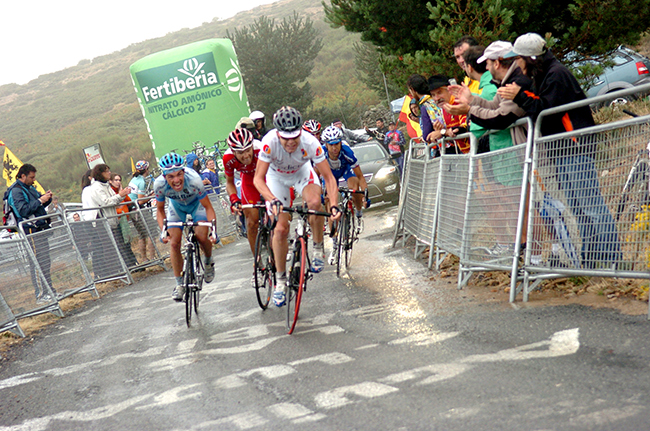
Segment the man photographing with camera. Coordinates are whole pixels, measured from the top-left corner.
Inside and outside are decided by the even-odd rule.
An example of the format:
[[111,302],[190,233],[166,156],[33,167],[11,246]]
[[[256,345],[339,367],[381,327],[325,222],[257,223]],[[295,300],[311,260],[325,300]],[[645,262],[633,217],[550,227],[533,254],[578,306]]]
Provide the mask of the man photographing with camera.
[[[10,186],[5,195],[9,207],[15,218],[15,224],[28,219],[47,215],[46,207],[52,202],[52,193],[49,189],[42,196],[34,186],[37,169],[32,164],[23,164],[19,169],[16,175],[17,181]],[[50,272],[51,262],[49,250],[49,242],[46,235],[34,235],[29,238],[30,244],[33,248],[39,265],[53,293],[55,293]],[[49,219],[43,219],[30,223],[23,223],[24,232],[28,235],[50,228]],[[48,300],[43,296],[47,293],[41,290],[37,281],[35,271],[31,270],[34,285],[36,298],[42,300]]]

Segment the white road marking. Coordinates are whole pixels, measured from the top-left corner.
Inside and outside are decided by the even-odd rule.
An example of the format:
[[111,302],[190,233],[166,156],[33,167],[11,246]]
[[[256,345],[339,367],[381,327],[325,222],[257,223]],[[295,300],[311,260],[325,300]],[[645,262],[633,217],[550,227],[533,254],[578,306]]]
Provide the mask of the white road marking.
[[354,395],[365,398],[373,398],[385,395],[400,390],[394,387],[375,382],[363,382],[361,383],[342,387],[320,393],[315,396],[315,401],[319,408],[328,409],[337,408],[355,402],[345,395]]
[[302,405],[293,403],[281,403],[272,405],[267,408],[273,414],[281,419],[287,420],[291,420],[295,423],[313,422],[325,418],[326,415],[318,413],[314,414],[314,412]]
[[[546,358],[569,355],[577,352],[580,346],[579,339],[579,328],[575,328],[567,330],[560,331],[553,334],[550,340],[543,341],[505,350],[492,354],[473,355],[466,357],[461,360],[462,363],[494,362],[531,359],[536,358]],[[548,349],[541,350],[544,346],[548,346]]]
[[330,365],[335,365],[350,362],[355,360],[349,356],[342,353],[336,352],[331,352],[333,353],[324,354],[290,362],[289,365],[293,366],[300,365],[313,362],[321,362]]
[[258,374],[267,379],[274,379],[295,373],[296,371],[293,367],[285,365],[275,365],[273,366],[262,367],[226,376],[214,381],[214,385],[219,388],[230,389],[245,386],[247,382],[246,382],[245,378],[253,375]]
[[448,379],[457,376],[471,367],[470,365],[460,364],[433,364],[424,367],[420,367],[402,372],[396,373],[380,379],[378,381],[389,384],[395,384],[420,378],[424,375],[433,374],[418,383],[419,384],[428,384]]
[[452,332],[448,333],[428,333],[414,334],[410,336],[403,338],[394,340],[389,342],[388,345],[395,344],[393,345],[406,344],[413,344],[417,346],[422,346],[437,343],[454,337],[458,335],[458,332]]
[[229,416],[221,419],[211,421],[207,421],[193,427],[191,429],[219,429],[218,425],[233,425],[239,429],[244,430],[261,426],[267,423],[268,421],[255,412],[248,412]]
[[148,408],[160,407],[178,402],[181,402],[185,400],[198,398],[202,395],[201,392],[195,392],[184,395],[180,395],[181,393],[200,385],[199,382],[195,384],[179,386],[155,396],[153,402],[150,404],[135,407],[135,410],[150,409]]
[[198,341],[198,339],[194,339],[192,340],[185,340],[178,343],[177,350],[178,353],[189,353],[194,347]]

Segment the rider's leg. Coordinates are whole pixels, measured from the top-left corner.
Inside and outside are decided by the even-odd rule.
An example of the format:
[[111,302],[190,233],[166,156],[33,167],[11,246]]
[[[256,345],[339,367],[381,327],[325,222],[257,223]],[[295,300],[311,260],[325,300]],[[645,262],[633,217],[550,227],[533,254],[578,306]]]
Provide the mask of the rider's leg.
[[276,265],[277,271],[280,276],[286,272],[286,257],[288,250],[288,244],[287,240],[290,228],[289,224],[289,213],[284,212],[279,215],[277,224],[274,230],[273,239],[273,251],[276,258]]
[[172,265],[174,276],[177,278],[181,276],[183,264],[183,257],[181,251],[182,233],[182,229],[178,228],[169,228],[168,232],[170,236],[170,257]]
[[[362,213],[363,208],[364,204],[363,199],[364,195],[360,194],[353,194],[352,198],[358,215],[358,214]],[[355,176],[347,179],[348,188],[357,191],[359,190],[359,179]]]
[[257,208],[248,208],[243,210],[246,221],[247,235],[248,240],[251,251],[254,255],[255,251],[255,243],[256,241],[259,223],[259,212]]
[[[321,198],[321,187],[317,184],[308,184],[303,188],[302,193],[303,199],[307,204],[308,208],[315,211],[322,211]],[[312,231],[314,244],[322,244],[323,240],[323,231],[324,221],[323,217],[317,216],[310,216],[309,221]]]

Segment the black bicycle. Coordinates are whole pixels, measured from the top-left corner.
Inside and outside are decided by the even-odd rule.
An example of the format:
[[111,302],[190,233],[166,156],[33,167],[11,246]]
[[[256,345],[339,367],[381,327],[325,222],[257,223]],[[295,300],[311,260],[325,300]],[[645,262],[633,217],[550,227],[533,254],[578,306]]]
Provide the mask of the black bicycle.
[[175,227],[183,229],[184,233],[185,241],[183,246],[184,250],[183,283],[185,291],[184,296],[186,315],[186,323],[189,328],[191,326],[192,310],[198,315],[199,308],[200,292],[202,288],[204,277],[204,266],[201,257],[201,248],[197,237],[194,228],[198,226],[203,226],[211,228],[211,235],[216,231],[216,223],[205,221],[193,221],[189,215],[187,222],[168,222],[166,218],[163,223],[163,232],[166,232],[168,228]]
[[254,274],[256,295],[259,306],[264,310],[268,307],[272,294],[276,284],[276,271],[275,260],[272,245],[272,233],[277,221],[268,215],[265,204],[244,204],[242,208],[259,208],[259,224],[257,236],[255,244],[254,265]]
[[311,269],[311,265],[308,252],[308,242],[309,236],[308,221],[308,217],[312,215],[330,217],[330,213],[319,211],[309,210],[305,203],[302,207],[284,208],[284,211],[297,214],[298,216],[295,229],[296,236],[293,242],[291,262],[288,269],[290,271],[288,276],[289,284],[286,296],[286,326],[288,334],[292,334],[298,318],[303,292],[306,291],[308,280],[312,279]]
[[358,239],[358,228],[355,215],[354,203],[352,198],[353,194],[364,194],[364,202],[368,192],[351,190],[346,187],[339,187],[339,190],[341,198],[340,202],[341,214],[336,231],[336,237],[337,239],[335,256],[337,268],[337,277],[340,277],[342,265],[345,264],[346,270],[351,264],[351,257],[354,244]]

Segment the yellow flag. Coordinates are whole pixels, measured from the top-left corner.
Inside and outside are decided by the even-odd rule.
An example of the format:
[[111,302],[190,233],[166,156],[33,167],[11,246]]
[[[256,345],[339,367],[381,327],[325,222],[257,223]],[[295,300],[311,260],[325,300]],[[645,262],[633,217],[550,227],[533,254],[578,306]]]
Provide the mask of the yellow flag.
[[[3,170],[2,177],[6,180],[7,186],[11,186],[16,180],[16,176],[19,169],[23,164],[9,149],[9,148],[5,146],[3,161]],[[35,180],[34,186],[40,194],[44,194],[45,192],[44,188]]]
[[132,169],[132,176],[135,173],[136,169],[135,170],[135,165],[132,157],[130,157]]

